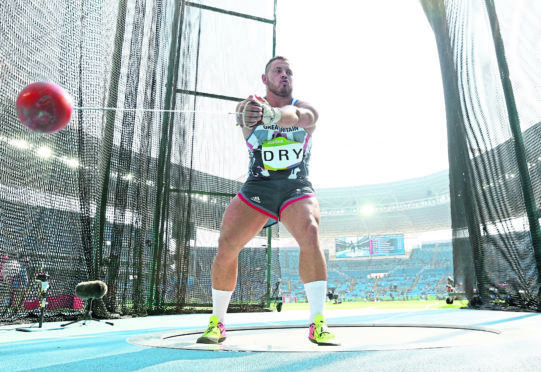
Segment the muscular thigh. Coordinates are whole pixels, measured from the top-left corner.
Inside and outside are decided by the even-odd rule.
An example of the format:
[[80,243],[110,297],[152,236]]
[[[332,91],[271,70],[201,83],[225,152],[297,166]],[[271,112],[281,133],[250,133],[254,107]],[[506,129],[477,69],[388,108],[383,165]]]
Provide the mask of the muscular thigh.
[[222,219],[222,222],[220,238],[221,241],[233,246],[239,246],[239,249],[255,236],[263,227],[267,221],[268,217],[252,208],[245,203],[237,196],[236,196],[227,207]]
[[318,231],[320,220],[320,214],[319,203],[315,197],[310,197],[295,202],[289,205],[282,211],[281,218],[282,223],[295,238],[302,247],[302,242],[309,240],[311,243],[314,239],[318,239]]

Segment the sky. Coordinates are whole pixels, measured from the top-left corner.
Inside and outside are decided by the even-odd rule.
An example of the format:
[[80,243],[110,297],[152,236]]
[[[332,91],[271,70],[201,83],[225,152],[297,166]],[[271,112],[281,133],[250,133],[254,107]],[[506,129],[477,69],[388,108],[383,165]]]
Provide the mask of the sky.
[[446,127],[443,91],[437,50],[434,35],[418,0],[389,0],[385,1],[357,0],[332,2],[321,0],[278,0],[277,21],[277,55],[284,55],[289,59],[294,73],[294,97],[311,103],[319,112],[319,120],[313,138],[312,156],[310,165],[311,179],[316,188],[339,187],[384,183],[425,176],[448,168]]

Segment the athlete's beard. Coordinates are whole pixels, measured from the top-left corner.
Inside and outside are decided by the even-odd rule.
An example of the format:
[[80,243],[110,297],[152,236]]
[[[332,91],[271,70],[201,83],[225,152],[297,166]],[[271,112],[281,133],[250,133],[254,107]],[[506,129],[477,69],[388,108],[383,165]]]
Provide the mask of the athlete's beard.
[[279,86],[275,86],[271,84],[268,85],[269,90],[274,94],[280,97],[288,97],[291,95],[292,91],[292,86],[289,84],[285,85],[285,86],[280,83]]

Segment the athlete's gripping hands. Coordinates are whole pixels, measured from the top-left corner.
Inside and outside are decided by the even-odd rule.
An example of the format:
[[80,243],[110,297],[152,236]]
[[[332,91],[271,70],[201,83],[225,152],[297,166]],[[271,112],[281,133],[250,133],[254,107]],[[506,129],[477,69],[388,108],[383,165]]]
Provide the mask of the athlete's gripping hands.
[[276,108],[271,106],[267,101],[261,98],[256,96],[256,104],[261,105],[262,112],[262,116],[261,121],[263,125],[268,125],[276,123],[280,121],[282,116],[280,108]]
[[256,95],[250,95],[249,97],[238,104],[236,109],[237,115],[237,126],[243,128],[246,138],[256,126],[275,124],[283,128],[287,128],[295,126],[304,128],[309,134],[313,133],[318,116],[316,110],[309,104],[305,102],[299,102],[295,105],[288,105],[280,107],[272,107],[267,100]]
[[[256,95],[250,95],[241,112],[238,113],[238,126],[251,128],[258,125],[268,125],[277,123],[281,118],[282,114],[280,108],[273,107],[263,98],[259,97]],[[238,106],[242,108],[242,103]]]

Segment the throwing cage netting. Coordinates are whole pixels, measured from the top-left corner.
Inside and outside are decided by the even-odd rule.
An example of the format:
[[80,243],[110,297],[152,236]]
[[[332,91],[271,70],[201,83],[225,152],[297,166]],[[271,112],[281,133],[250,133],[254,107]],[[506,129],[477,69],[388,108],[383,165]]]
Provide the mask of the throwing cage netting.
[[[265,62],[274,55],[275,1],[163,1],[130,0],[112,1],[9,1],[0,4],[0,75],[0,140],[1,144],[0,171],[0,322],[10,322],[35,314],[39,302],[36,273],[50,274],[45,317],[50,319],[80,316],[82,305],[73,293],[78,282],[100,279],[108,284],[108,294],[95,304],[95,313],[140,314],[178,312],[211,305],[210,267],[216,251],[222,213],[247,176],[248,158],[233,112],[238,100],[262,89],[260,78]],[[230,306],[261,309],[268,305],[270,290],[280,276],[276,249],[270,249],[279,232],[264,230],[240,254],[238,285]],[[23,87],[35,81],[52,81],[62,86],[74,99],[75,110],[68,127],[54,134],[40,134],[24,128],[18,120],[14,102]]]
[[541,76],[538,72],[541,68],[539,56],[541,28],[541,7],[539,2],[422,0],[422,4],[435,33],[440,58],[445,94],[448,128],[454,268],[455,280],[472,304],[486,308],[508,308],[537,310],[539,305],[539,271],[541,267],[541,235],[539,225],[539,212],[541,205]]
[[[221,216],[246,177],[248,156],[233,114],[237,100],[261,89],[260,74],[275,48],[276,0],[194,1],[103,0],[94,2],[92,1],[4,2],[0,6],[0,73],[0,143],[0,322],[8,323],[36,315],[40,300],[36,273],[50,274],[45,318],[64,319],[81,315],[83,305],[73,292],[78,282],[96,279],[106,282],[109,290],[104,299],[95,302],[95,313],[146,314],[206,310],[211,304],[210,266],[216,252]],[[541,256],[539,217],[541,190],[539,65],[540,5],[529,1],[527,7],[504,1],[426,0],[420,1],[435,32],[443,76],[448,125],[450,198],[453,235],[453,269],[440,253],[449,247],[437,243],[412,253],[416,262],[429,262],[420,272],[438,276],[432,281],[393,260],[329,261],[329,283],[347,282],[343,290],[358,298],[378,296],[380,289],[393,294],[397,287],[442,286],[446,278],[437,267],[453,270],[455,282],[471,303],[484,308],[538,309]],[[323,214],[322,237],[333,239],[340,236],[417,231],[448,227],[448,196],[444,173],[413,181],[403,199],[381,186],[318,191]],[[277,242],[279,230],[263,230],[240,254],[238,284],[230,307],[244,310],[265,308],[280,284],[291,293],[302,291],[294,277],[299,252],[289,249],[282,252],[282,265],[286,267],[282,283]],[[34,81],[52,81],[67,89],[77,107],[68,126],[58,133],[46,135],[30,131],[19,123],[14,103],[21,88]],[[369,220],[358,216],[365,195],[377,196],[379,217]],[[397,182],[396,187],[408,189],[410,182]],[[382,278],[373,275],[384,271],[393,274]],[[418,191],[418,183],[429,187]]]

